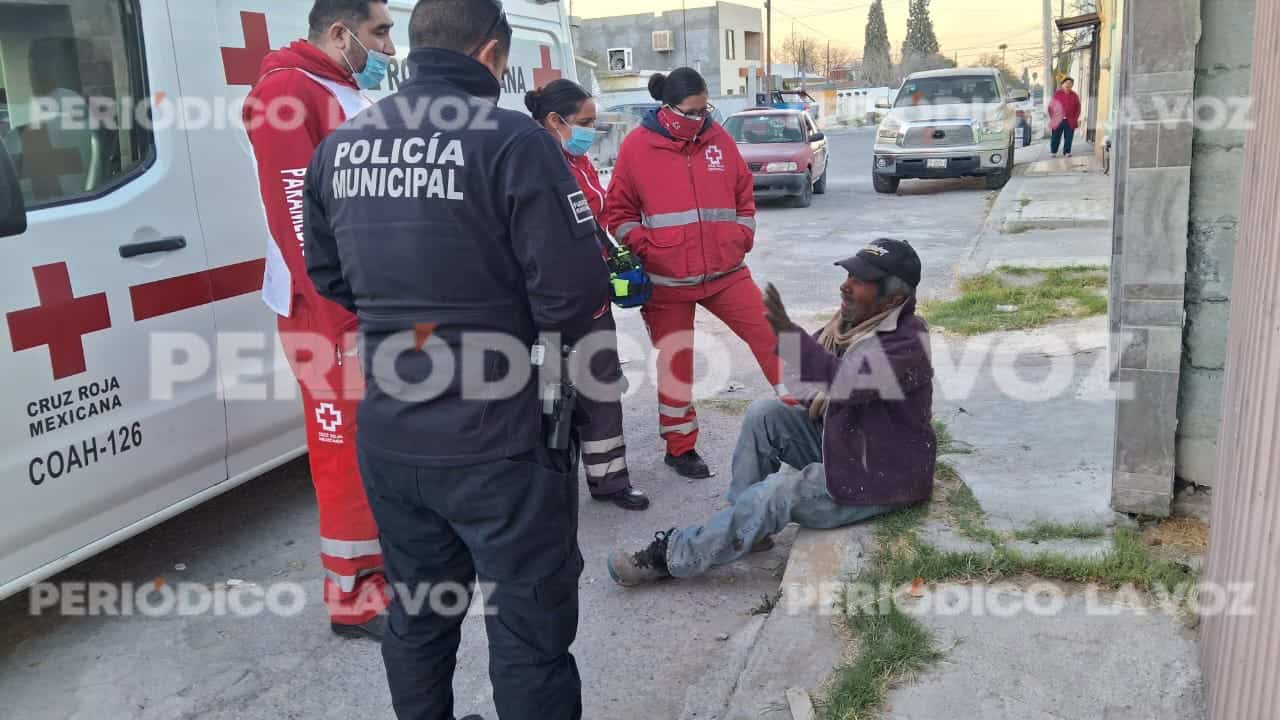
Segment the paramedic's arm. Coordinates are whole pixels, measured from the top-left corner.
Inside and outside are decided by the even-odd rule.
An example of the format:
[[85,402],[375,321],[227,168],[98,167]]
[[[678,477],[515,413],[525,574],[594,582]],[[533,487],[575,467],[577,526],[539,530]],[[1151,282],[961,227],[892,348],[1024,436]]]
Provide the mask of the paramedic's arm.
[[754,247],[756,236],[756,218],[757,210],[754,195],[754,176],[745,160],[735,145],[724,151],[726,155],[733,153],[735,166],[738,168],[735,189],[737,212],[737,221],[744,233],[746,240],[745,250],[750,253]]
[[304,203],[304,224],[306,272],[320,295],[340,305],[353,314],[356,310],[354,296],[342,273],[336,240],[329,218],[322,185],[323,165],[326,160],[326,155],[322,148],[315,156],[307,175]]
[[599,221],[612,236],[643,260],[646,256],[649,244],[650,232],[644,226],[642,220],[642,206],[638,188],[629,171],[633,162],[630,158],[629,144],[624,143],[617,159],[607,192],[605,206]]
[[[314,152],[324,135],[322,106],[311,109],[307,101],[314,105],[315,84],[299,72],[282,72],[266,77],[245,106],[244,118],[257,166],[258,182],[270,232],[295,280],[295,288],[305,286],[306,269],[303,257],[303,240],[293,223],[293,207],[289,198],[299,199],[305,174]],[[300,116],[296,113],[299,108],[310,108]]]
[[595,238],[597,227],[582,192],[570,173],[562,152],[553,142],[550,134],[539,128],[528,131],[513,140],[499,167],[499,200],[504,201],[509,213],[509,232],[515,257],[524,270],[526,286],[536,328],[540,332],[559,332],[570,345],[587,334],[602,304],[608,302],[608,273]]

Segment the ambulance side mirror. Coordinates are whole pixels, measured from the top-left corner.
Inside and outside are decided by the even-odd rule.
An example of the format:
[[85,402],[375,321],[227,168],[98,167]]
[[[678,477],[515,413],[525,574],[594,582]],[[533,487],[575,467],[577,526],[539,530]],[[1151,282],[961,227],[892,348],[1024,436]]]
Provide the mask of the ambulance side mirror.
[[19,235],[27,230],[27,219],[24,201],[19,184],[17,171],[12,160],[2,144],[0,144],[0,238]]

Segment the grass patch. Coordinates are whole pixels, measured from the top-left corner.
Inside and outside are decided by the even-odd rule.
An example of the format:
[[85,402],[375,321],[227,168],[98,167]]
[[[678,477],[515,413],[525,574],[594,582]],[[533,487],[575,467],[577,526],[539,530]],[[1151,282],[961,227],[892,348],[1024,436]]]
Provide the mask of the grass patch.
[[1104,538],[1106,533],[1104,528],[1083,523],[1066,524],[1043,522],[1036,522],[1029,527],[1014,533],[1014,537],[1019,540],[1037,542],[1057,540],[1086,540]]
[[[932,325],[963,335],[973,335],[990,332],[1028,329],[1043,326],[1053,321],[1090,317],[1107,313],[1108,299],[1098,291],[1108,286],[1109,272],[1105,267],[1080,266],[1046,269],[1004,266],[992,272],[966,278],[960,282],[961,296],[955,300],[926,302],[921,313]],[[1036,282],[1010,282],[1010,278],[1032,279]],[[1000,306],[1016,308],[1008,312],[996,311]]]
[[964,443],[957,441],[949,429],[948,425],[943,420],[933,419],[933,427],[937,440],[939,455],[973,454],[973,448]]
[[995,547],[1003,545],[1006,540],[1005,536],[987,526],[985,522],[985,512],[967,484],[960,481],[946,491],[944,497],[948,511],[947,516],[961,534],[975,541],[989,544]]
[[744,415],[753,401],[746,398],[737,399],[731,398],[715,398],[699,401],[697,404],[700,409],[713,410],[728,415],[740,416]]
[[877,716],[887,690],[895,680],[920,672],[943,656],[934,646],[932,635],[923,625],[905,614],[895,606],[886,614],[862,614],[849,616],[850,630],[860,638],[858,657],[841,671],[838,683],[827,697],[824,717],[841,720],[870,720]]
[[[882,518],[875,527],[879,550],[865,571],[852,581],[863,587],[903,587],[911,583],[986,582],[1029,576],[1074,583],[1092,583],[1115,590],[1130,586],[1147,593],[1166,588],[1185,604],[1195,593],[1177,592],[1198,580],[1197,574],[1182,564],[1156,556],[1137,531],[1117,530],[1105,556],[1079,559],[1058,554],[1027,555],[1003,546],[1004,536],[986,526],[982,509],[970,489],[961,482],[946,487],[938,496],[945,505],[944,512],[965,532],[994,541],[995,551],[983,553],[944,552],[920,541],[917,528],[938,507],[916,506]],[[899,608],[891,597],[885,613],[882,605],[859,608],[846,604],[844,622],[857,643],[857,657],[838,670],[822,706],[822,717],[831,720],[871,720],[878,717],[889,689],[897,682],[923,671],[943,656],[928,628]],[[1041,537],[1097,537],[1097,530],[1083,525],[1037,525]]]

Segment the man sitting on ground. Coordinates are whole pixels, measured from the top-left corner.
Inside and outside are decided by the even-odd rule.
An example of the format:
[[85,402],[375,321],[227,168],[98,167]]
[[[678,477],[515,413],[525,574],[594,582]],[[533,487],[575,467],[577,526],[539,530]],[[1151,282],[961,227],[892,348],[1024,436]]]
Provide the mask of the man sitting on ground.
[[[789,319],[776,288],[766,290],[767,317],[780,339],[791,372],[798,369],[800,382],[820,389],[799,408],[774,400],[760,400],[749,408],[733,459],[729,505],[704,524],[657,533],[655,541],[639,552],[616,551],[608,561],[611,577],[622,586],[634,586],[668,577],[688,578],[772,546],[772,536],[792,521],[809,528],[828,529],[851,525],[931,498],[938,442],[932,427],[932,367],[929,355],[927,324],[914,313],[922,263],[908,243],[882,238],[837,265],[847,270],[841,311],[817,336],[810,336]],[[780,473],[782,462],[801,471],[797,473]],[[798,358],[785,350],[799,345]]]

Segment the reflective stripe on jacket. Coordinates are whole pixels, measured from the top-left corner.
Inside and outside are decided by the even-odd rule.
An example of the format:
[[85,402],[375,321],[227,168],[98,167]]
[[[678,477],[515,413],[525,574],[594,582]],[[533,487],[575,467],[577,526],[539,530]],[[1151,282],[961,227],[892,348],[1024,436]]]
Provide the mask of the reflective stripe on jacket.
[[709,121],[694,142],[675,140],[658,123],[652,111],[640,128],[630,134],[622,144],[608,192],[601,224],[642,259],[657,286],[684,287],[711,281],[740,269],[754,244],[756,223],[752,175],[733,140],[719,125]]

